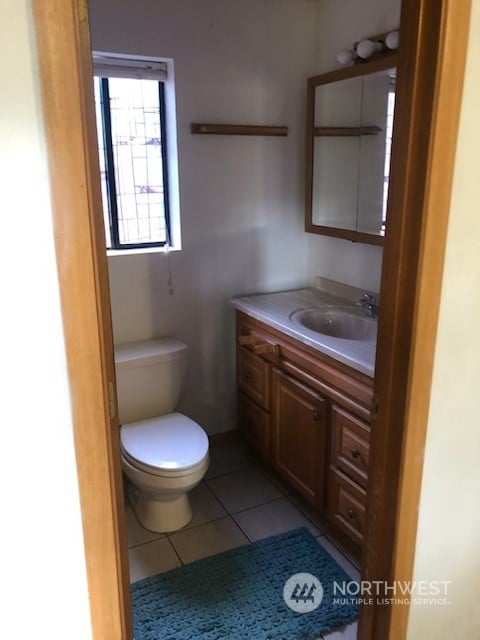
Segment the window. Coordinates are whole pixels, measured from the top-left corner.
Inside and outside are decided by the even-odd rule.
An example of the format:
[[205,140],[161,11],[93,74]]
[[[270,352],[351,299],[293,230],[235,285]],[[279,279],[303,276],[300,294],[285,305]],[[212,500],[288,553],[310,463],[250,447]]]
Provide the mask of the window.
[[98,57],[94,57],[94,82],[96,114],[104,219],[107,247],[113,250],[171,246],[171,217],[169,191],[169,166],[167,148],[167,136],[165,86],[167,79],[167,64],[163,62],[152,62]]

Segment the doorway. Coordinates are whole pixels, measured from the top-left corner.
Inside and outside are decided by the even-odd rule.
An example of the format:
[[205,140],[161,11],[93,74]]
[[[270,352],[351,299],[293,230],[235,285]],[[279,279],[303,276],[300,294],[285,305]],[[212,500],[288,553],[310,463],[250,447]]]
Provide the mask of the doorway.
[[[416,516],[422,465],[410,452],[423,449],[441,276],[437,260],[443,256],[461,90],[458,80],[463,72],[469,20],[469,3],[406,0],[403,5],[401,32],[408,35],[401,49],[398,86],[400,118],[391,177],[391,227],[387,236],[382,288],[383,312],[379,330],[378,421],[384,427],[374,441],[375,468],[372,479],[378,489],[372,493],[364,574],[365,579],[411,578],[415,542]],[[131,638],[129,603],[120,470],[115,411],[113,357],[103,230],[94,212],[101,209],[91,89],[91,71],[87,8],[85,4],[55,1],[47,8],[39,1],[35,3],[36,26],[44,88],[43,100],[48,139],[57,236],[57,250],[70,380],[73,392],[78,470],[81,492],[93,625],[96,638]],[[359,638],[404,638],[408,611],[382,607],[362,610]],[[446,109],[454,126],[442,130],[439,122]],[[445,220],[441,227],[429,225],[434,209],[436,218]],[[435,199],[429,190],[432,184],[442,185]],[[396,542],[401,532],[404,545],[401,556]]]

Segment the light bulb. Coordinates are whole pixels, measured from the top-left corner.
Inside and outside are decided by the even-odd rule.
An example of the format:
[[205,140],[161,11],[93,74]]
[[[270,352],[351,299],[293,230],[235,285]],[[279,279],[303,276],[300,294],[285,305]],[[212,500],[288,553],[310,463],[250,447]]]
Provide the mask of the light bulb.
[[388,49],[394,50],[398,48],[399,42],[399,33],[397,29],[396,31],[389,32],[385,38],[385,44]]
[[382,47],[381,43],[372,41],[367,39],[362,41],[357,44],[356,51],[358,56],[363,59],[367,59],[375,53],[381,51]]
[[344,49],[344,50],[339,51],[337,55],[337,61],[341,64],[348,64],[354,61],[354,53],[353,51],[348,49]]

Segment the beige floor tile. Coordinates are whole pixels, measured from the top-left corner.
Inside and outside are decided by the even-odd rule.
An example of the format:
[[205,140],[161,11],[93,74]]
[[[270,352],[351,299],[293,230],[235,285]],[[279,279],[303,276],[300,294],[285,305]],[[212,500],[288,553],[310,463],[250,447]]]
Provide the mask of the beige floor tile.
[[357,622],[349,625],[343,629],[338,631],[333,632],[323,636],[323,640],[356,640],[357,636]]
[[234,513],[269,502],[283,496],[279,489],[256,468],[251,468],[217,478],[208,480],[207,484],[229,513]]
[[155,540],[164,535],[162,534],[149,531],[143,528],[138,521],[131,505],[129,504],[125,506],[125,512],[128,546],[129,548]]
[[324,536],[317,538],[317,540],[337,562],[344,570],[353,580],[360,580],[360,573],[348,559],[338,550],[336,546],[332,544],[328,538]]
[[229,515],[218,501],[208,487],[203,482],[191,492],[190,497],[193,514],[191,522],[184,528],[188,529]]
[[239,449],[237,445],[233,443],[226,443],[212,446],[210,453],[210,465],[205,478],[208,479],[213,478],[250,467],[254,465],[253,461]]
[[253,541],[300,527],[305,526],[311,531],[313,535],[319,535],[320,531],[286,498],[282,498],[272,502],[237,513],[233,517],[247,536]]
[[131,548],[129,552],[130,582],[133,582],[155,574],[167,571],[181,565],[180,561],[171,544],[166,536],[165,536],[154,541]]
[[244,535],[232,519],[228,517],[190,529],[183,530],[177,533],[169,535],[170,540],[184,564],[248,543],[248,539]]

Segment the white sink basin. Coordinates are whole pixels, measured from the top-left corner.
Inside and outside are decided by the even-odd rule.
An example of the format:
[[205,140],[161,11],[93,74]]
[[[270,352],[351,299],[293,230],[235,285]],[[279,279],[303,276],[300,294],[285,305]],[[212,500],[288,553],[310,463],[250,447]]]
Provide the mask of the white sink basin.
[[377,323],[374,319],[356,314],[352,309],[352,311],[336,308],[313,308],[309,309],[301,309],[294,312],[290,316],[290,321],[295,325],[299,325],[316,333],[336,338],[347,340],[351,340],[372,341],[376,339],[377,327]]

